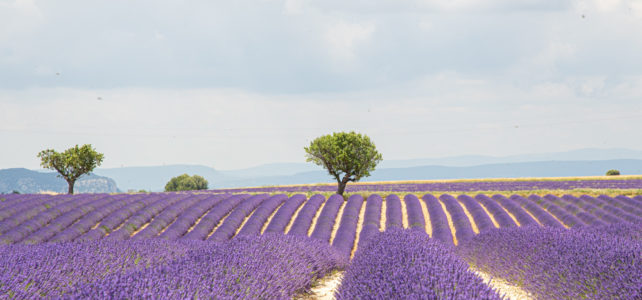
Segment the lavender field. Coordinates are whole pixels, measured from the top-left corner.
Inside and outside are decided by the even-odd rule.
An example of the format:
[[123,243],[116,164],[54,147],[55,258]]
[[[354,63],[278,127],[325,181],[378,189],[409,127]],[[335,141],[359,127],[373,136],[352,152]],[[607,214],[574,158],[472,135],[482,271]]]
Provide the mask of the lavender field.
[[[292,196],[274,188],[251,194],[247,191],[120,194],[40,195],[0,195],[0,298],[17,299],[43,298],[48,299],[307,299],[323,298],[352,299],[493,299],[512,298],[550,299],[640,299],[642,292],[642,196],[522,194],[445,193],[367,194],[363,196],[355,192],[348,197],[296,194]],[[613,179],[604,188],[641,188],[638,180],[624,183]],[[337,278],[324,297],[317,291],[330,277]],[[475,187],[484,189],[496,182],[479,182]],[[527,187],[530,182],[517,182],[510,188]],[[370,185],[387,191],[391,186]],[[567,187],[568,182],[550,181]],[[455,189],[474,188],[463,184]]]
[[[638,190],[638,194],[642,194],[642,178],[636,176],[624,179],[598,178],[567,178],[553,179],[549,178],[525,179],[466,180],[452,180],[419,182],[359,183],[354,183],[347,186],[346,192],[350,193],[373,192],[465,192],[490,191],[518,191],[555,190],[577,190],[598,189],[607,190],[611,189],[618,190]],[[229,193],[254,192],[270,193],[283,192],[300,192],[304,193],[317,192],[336,192],[336,184],[319,184],[317,185],[301,185],[266,187],[253,187],[211,190],[211,192]]]

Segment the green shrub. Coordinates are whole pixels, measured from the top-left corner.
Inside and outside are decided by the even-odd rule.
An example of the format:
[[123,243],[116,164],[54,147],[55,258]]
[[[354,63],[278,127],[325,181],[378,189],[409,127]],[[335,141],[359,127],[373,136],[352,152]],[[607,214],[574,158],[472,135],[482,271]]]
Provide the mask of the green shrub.
[[166,184],[165,188],[165,192],[174,191],[203,190],[208,188],[208,182],[202,176],[196,175],[190,176],[187,174],[183,174],[173,178]]
[[606,173],[607,176],[615,176],[620,175],[620,171],[619,170],[611,169],[612,170],[608,170]]

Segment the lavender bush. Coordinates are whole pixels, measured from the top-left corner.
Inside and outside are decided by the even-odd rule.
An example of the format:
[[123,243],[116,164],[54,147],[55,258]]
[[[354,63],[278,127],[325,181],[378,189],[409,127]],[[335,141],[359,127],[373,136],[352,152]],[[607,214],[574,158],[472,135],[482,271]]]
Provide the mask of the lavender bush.
[[273,196],[266,200],[262,202],[252,215],[240,230],[237,235],[257,235],[261,234],[261,230],[263,227],[263,225],[278,206],[288,199],[287,195],[282,194]]
[[187,253],[191,247],[186,245],[157,240],[125,241],[114,241],[102,240],[79,243],[75,242],[67,243],[48,243],[36,245],[25,245],[19,244],[4,246],[0,246],[0,295],[12,297],[18,299],[55,298],[72,293],[76,284],[100,280],[113,273],[123,274],[131,270],[149,267],[168,262]]
[[295,211],[301,206],[303,202],[307,200],[305,196],[306,195],[298,194],[289,198],[286,202],[277,212],[274,216],[271,221],[266,228],[265,232],[281,233],[285,233],[285,230],[291,219]]
[[336,235],[331,245],[336,248],[338,252],[348,257],[350,257],[356,236],[357,225],[361,208],[363,204],[363,197],[359,195],[351,195],[344,209]]
[[335,194],[330,197],[329,198],[319,216],[313,232],[312,231],[311,237],[325,242],[330,243],[330,239],[332,231],[336,218],[341,206],[344,202],[343,196]]
[[419,231],[425,233],[425,220],[422,209],[421,205],[418,198],[415,195],[409,194],[404,197],[404,202],[406,203],[406,207],[408,218],[408,225],[410,229]]
[[168,299],[290,299],[296,294],[306,291],[314,279],[321,277],[332,270],[345,267],[347,261],[327,244],[310,238],[269,233],[261,236],[244,236],[220,243],[193,241],[189,244],[194,249],[182,257],[166,264],[124,273],[113,273],[98,281],[78,284],[75,290],[64,298],[77,299],[141,299],[145,298]]
[[182,240],[205,240],[214,229],[217,224],[240,203],[250,196],[246,194],[240,194],[238,195],[234,195],[217,204],[207,213],[203,216],[198,224],[196,224],[192,230],[181,237]]
[[523,197],[518,195],[513,195],[509,198],[513,201],[517,203],[532,214],[543,226],[549,226],[554,227],[563,228],[564,226],[550,214],[535,203],[530,201]]
[[537,204],[544,209],[545,209],[558,219],[565,225],[572,228],[585,226],[585,223],[583,221],[576,217],[572,214],[568,212],[564,209],[550,201],[537,195],[530,195],[527,199]]
[[520,226],[539,226],[539,223],[524,210],[519,204],[508,198],[502,195],[497,194],[492,196],[492,199],[496,201],[504,208],[508,211],[516,218],[517,222],[519,222]]
[[450,248],[420,232],[413,230],[405,230],[395,227],[374,235],[362,249],[358,251],[347,269],[341,284],[335,295],[337,299],[495,299],[502,299],[495,291],[483,283],[482,279],[468,270],[467,264],[453,253]]
[[426,204],[428,210],[431,223],[432,231],[432,237],[448,245],[454,245],[453,237],[451,231],[450,227],[448,223],[447,217],[438,199],[430,194],[425,194],[422,199]]
[[[642,189],[642,179],[571,179],[567,180],[505,180],[436,182],[422,183],[382,183],[370,184],[366,182],[352,184],[346,187],[345,191],[349,193],[370,192],[450,192],[506,191],[551,190],[594,189]],[[268,193],[291,192],[333,192],[337,189],[336,185],[325,185],[308,185],[265,187],[210,190],[210,192],[221,193],[258,192]]]
[[202,216],[220,202],[231,196],[223,194],[218,194],[216,195],[211,195],[203,197],[203,199],[178,215],[175,221],[157,237],[169,240],[176,240],[185,234],[195,223]]
[[[246,199],[241,203],[226,217],[221,226],[217,228],[215,232],[207,240],[219,242],[227,240],[233,237],[245,219],[245,218],[249,216],[255,208],[269,196],[265,194],[257,194]],[[269,198],[280,198],[278,194]]]
[[132,234],[142,226],[150,221],[167,207],[181,200],[184,196],[173,194],[167,194],[150,205],[139,211],[134,215],[126,220],[126,222],[118,229],[111,232],[106,238],[110,240],[126,240],[130,238]]
[[372,236],[380,232],[381,213],[383,200],[382,200],[381,196],[375,194],[368,197],[366,201],[366,209],[363,223],[361,232],[359,236],[359,242],[357,246],[358,252],[368,240]]
[[287,235],[294,235],[307,236],[312,223],[314,217],[321,206],[326,200],[324,196],[320,195],[314,195],[306,202],[294,221]]
[[486,212],[476,200],[471,197],[467,195],[459,195],[458,199],[466,208],[472,216],[475,223],[480,233],[489,231],[490,230],[496,228],[493,223],[489,216]]
[[475,196],[476,200],[485,207],[491,213],[498,224],[500,228],[516,227],[517,225],[504,209],[496,202],[489,197],[483,194],[479,194]]
[[475,234],[472,229],[472,226],[467,216],[460,205],[455,198],[447,194],[445,194],[439,197],[444,204],[450,215],[452,221],[455,228],[455,236],[459,244],[460,243],[473,237]]
[[403,228],[402,215],[402,209],[400,200],[397,195],[392,194],[387,196],[385,201],[386,207],[386,230],[393,227]]
[[639,224],[620,223],[607,226],[584,227],[578,230],[569,230],[551,227],[530,227],[497,229],[490,232],[478,235],[468,242],[458,247],[458,253],[475,267],[494,276],[504,279],[535,295],[536,299],[640,299],[642,295],[642,244],[639,239],[631,239],[637,231],[637,238],[642,228]]

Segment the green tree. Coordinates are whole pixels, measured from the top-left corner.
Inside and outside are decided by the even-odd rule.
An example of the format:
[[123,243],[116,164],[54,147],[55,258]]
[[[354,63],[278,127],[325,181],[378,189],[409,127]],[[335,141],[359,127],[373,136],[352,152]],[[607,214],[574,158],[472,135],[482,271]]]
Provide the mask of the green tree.
[[375,146],[368,136],[352,132],[337,132],[319,137],[312,141],[308,147],[304,147],[306,154],[306,161],[312,162],[325,168],[337,181],[338,185],[337,194],[343,195],[347,183],[351,181],[356,182],[362,178],[370,176],[370,172],[374,171],[377,164],[382,161],[382,155],[377,151]]
[[68,193],[72,195],[75,182],[79,177],[85,174],[89,174],[94,169],[102,163],[104,156],[102,153],[98,153],[90,144],[86,144],[80,147],[77,145],[60,153],[52,149],[43,150],[37,155],[41,160],[41,165],[43,168],[55,170],[59,173],[58,177],[61,177],[67,181],[68,185]]
[[608,170],[606,173],[607,176],[615,176],[620,175],[620,171],[619,170],[611,169],[612,170]]
[[208,181],[201,176],[197,175],[190,176],[187,174],[183,174],[173,178],[166,184],[165,188],[165,192],[174,191],[201,190],[208,189]]

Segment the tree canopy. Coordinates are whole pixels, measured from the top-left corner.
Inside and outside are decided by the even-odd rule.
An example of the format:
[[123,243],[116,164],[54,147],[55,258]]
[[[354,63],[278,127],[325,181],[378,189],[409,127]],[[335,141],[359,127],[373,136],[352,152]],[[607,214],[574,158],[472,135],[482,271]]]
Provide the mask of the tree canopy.
[[319,137],[312,141],[308,147],[304,147],[306,154],[306,161],[312,162],[325,168],[331,176],[337,180],[338,186],[337,194],[342,195],[348,182],[352,181],[355,182],[364,177],[368,177],[375,168],[378,163],[382,161],[382,155],[377,151],[375,146],[368,136],[353,132],[334,132],[336,133],[326,135]]
[[203,190],[208,189],[208,181],[201,176],[197,175],[190,176],[187,174],[183,174],[173,178],[166,184],[165,188],[165,192],[174,191]]
[[67,181],[68,185],[68,193],[73,195],[73,189],[75,181],[81,176],[85,174],[88,174],[101,164],[104,158],[104,154],[97,152],[89,143],[82,146],[75,145],[75,147],[70,148],[60,153],[52,149],[43,150],[37,155],[41,160],[41,165],[43,168],[55,170],[59,173],[58,177],[61,177]]
[[620,171],[615,169],[611,169],[606,172],[606,176],[615,176],[620,175]]

